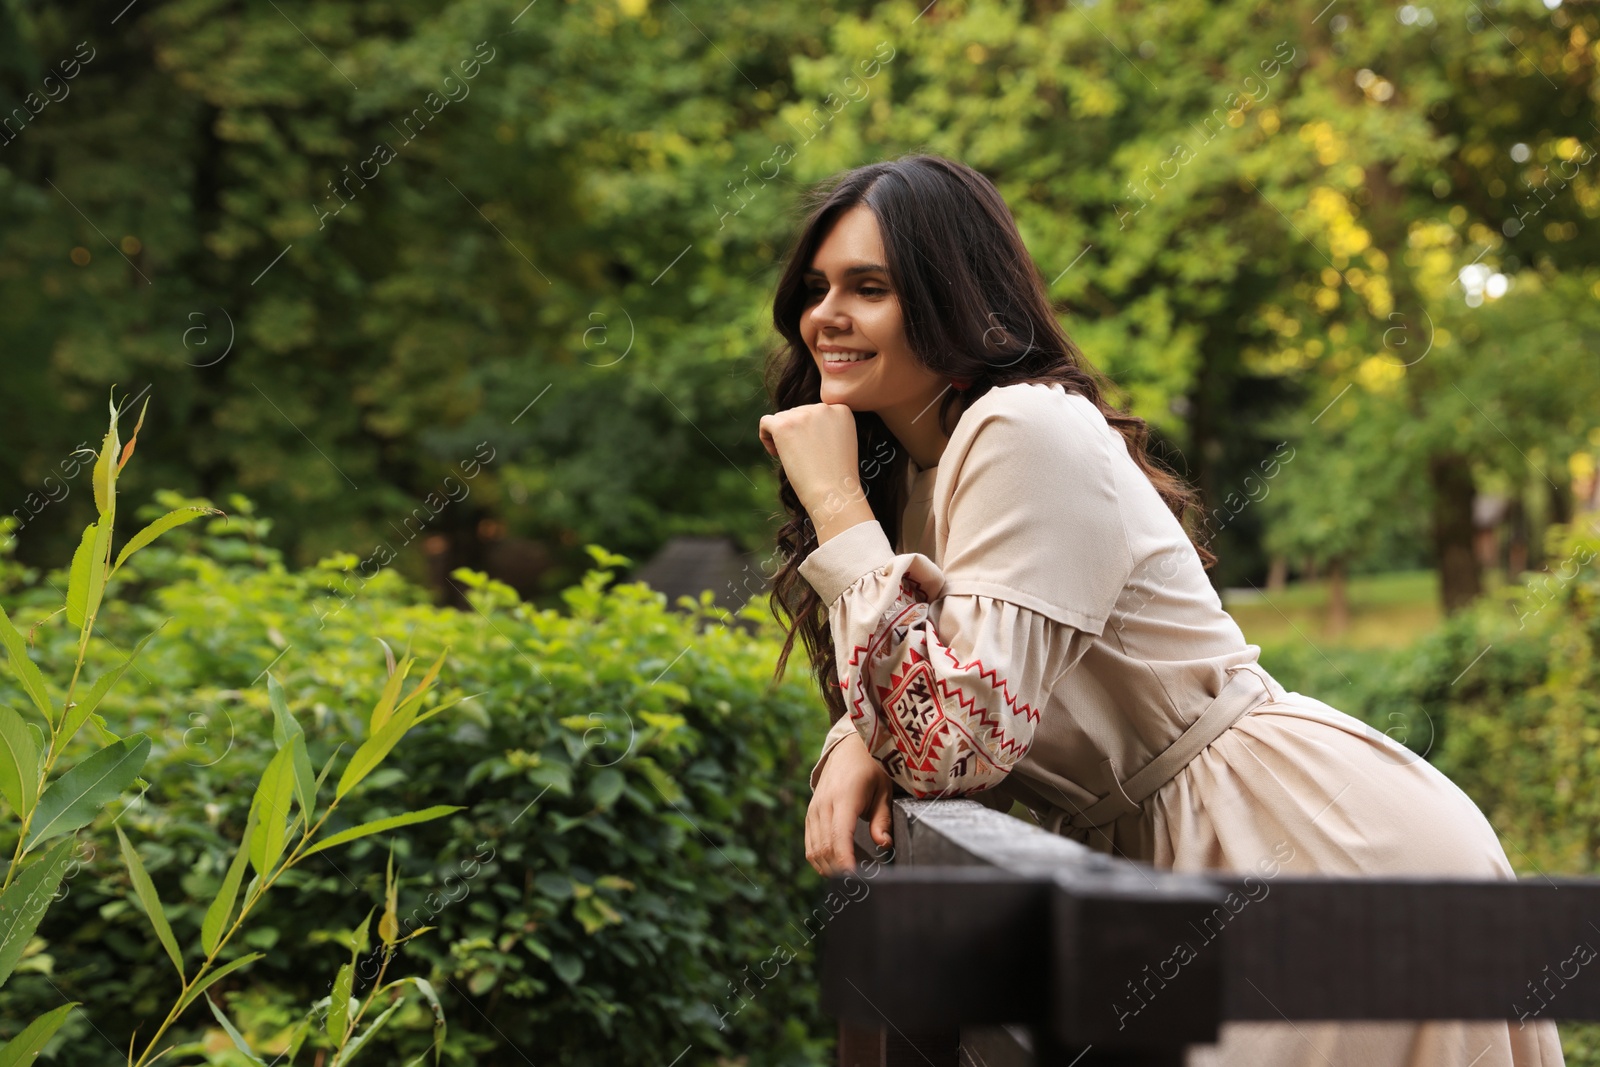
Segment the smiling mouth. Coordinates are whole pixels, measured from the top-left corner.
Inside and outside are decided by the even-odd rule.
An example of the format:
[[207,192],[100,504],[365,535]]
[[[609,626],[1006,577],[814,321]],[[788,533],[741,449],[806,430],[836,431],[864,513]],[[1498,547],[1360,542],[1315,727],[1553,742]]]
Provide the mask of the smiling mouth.
[[830,363],[855,362],[867,360],[876,356],[877,352],[825,352],[821,354],[824,361]]

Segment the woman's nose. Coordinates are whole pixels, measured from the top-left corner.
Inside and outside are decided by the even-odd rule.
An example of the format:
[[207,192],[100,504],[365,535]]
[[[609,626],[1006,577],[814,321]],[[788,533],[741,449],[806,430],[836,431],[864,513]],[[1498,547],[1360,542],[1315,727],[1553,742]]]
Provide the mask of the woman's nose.
[[840,303],[832,300],[834,294],[830,291],[810,310],[813,321],[819,325],[848,326],[848,320]]

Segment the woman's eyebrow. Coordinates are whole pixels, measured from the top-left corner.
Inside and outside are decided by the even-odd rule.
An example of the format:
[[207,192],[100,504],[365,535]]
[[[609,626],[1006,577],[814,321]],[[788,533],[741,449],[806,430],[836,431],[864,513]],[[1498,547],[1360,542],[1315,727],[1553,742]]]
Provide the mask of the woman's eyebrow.
[[[843,272],[844,277],[849,277],[857,275],[871,273],[888,274],[887,268],[879,264],[857,264],[846,268]],[[809,268],[803,272],[805,276],[818,276],[825,277],[825,273],[815,268]]]

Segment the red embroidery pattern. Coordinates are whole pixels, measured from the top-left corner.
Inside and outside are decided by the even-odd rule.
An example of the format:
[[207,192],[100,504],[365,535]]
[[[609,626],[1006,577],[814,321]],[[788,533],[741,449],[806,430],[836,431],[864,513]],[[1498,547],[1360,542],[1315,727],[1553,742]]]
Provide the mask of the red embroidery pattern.
[[[850,714],[859,731],[865,725],[869,750],[895,781],[917,797],[965,795],[997,785],[1029,749],[1040,711],[1019,699],[1008,680],[976,658],[964,664],[926,623],[930,613],[926,594],[915,580],[903,575],[897,595],[865,646],[855,646],[845,667]],[[967,675],[964,685],[939,675],[934,658],[948,662],[947,674]]]

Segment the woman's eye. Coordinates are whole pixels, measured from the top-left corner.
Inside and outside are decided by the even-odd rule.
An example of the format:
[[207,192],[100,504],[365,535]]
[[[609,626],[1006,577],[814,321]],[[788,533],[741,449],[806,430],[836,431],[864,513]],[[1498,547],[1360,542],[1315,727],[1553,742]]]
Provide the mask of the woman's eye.
[[863,295],[870,296],[875,295],[886,294],[888,290],[880,287],[868,286],[863,286],[858,291]]

